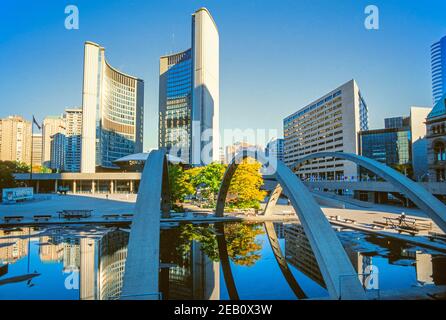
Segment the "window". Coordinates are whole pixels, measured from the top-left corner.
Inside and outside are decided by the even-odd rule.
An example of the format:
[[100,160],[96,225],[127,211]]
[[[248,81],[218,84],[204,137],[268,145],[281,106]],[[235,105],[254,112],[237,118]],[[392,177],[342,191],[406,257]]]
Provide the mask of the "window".
[[446,147],[444,142],[440,141],[439,141],[434,144],[434,160],[437,161],[446,161]]

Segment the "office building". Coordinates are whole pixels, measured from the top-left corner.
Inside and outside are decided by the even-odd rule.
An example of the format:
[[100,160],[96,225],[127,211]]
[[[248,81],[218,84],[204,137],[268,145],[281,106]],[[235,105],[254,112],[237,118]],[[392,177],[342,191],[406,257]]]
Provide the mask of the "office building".
[[82,129],[82,108],[71,108],[65,110],[66,127],[67,147],[65,170],[69,172],[80,172],[81,158]]
[[[387,118],[384,120],[385,128],[373,130],[363,131],[359,133],[360,154],[364,156],[383,163],[399,171],[405,175],[414,179],[422,179],[427,172],[427,153],[425,120],[428,114],[433,109],[421,107],[410,107],[410,116],[406,117],[399,117]],[[361,176],[374,176],[370,171],[361,168]]]
[[32,134],[32,165],[35,166],[41,166],[42,164],[42,159],[43,141],[42,134]]
[[429,114],[426,120],[427,134],[427,145],[429,182],[442,182],[446,181],[446,92],[439,101],[435,105],[433,109]]
[[62,115],[60,116],[48,116],[43,120],[42,127],[42,165],[49,168],[51,165],[51,146],[52,136],[58,133],[65,134],[66,130],[66,123],[65,119]]
[[84,73],[83,86],[81,162],[81,173],[92,173],[106,169],[112,169],[116,168],[112,161],[127,155],[142,152],[143,140],[144,81],[140,79],[123,73],[115,69],[106,61],[104,48],[92,42],[86,42],[84,50]]
[[48,116],[43,120],[42,127],[42,164],[46,167],[50,167],[51,163],[51,146],[52,136],[58,133],[65,134],[66,132],[66,123],[65,119],[62,115],[60,116]]
[[32,132],[31,122],[30,122],[19,116],[10,116],[0,120],[0,160],[5,161],[17,161],[29,164],[31,163],[31,154]]
[[166,148],[167,152],[182,159],[189,164],[199,165],[219,160],[219,34],[215,22],[207,9],[201,8],[192,15],[192,33],[191,48],[184,51],[160,57],[159,100],[159,148]]
[[49,167],[56,172],[60,172],[65,171],[66,166],[67,144],[67,139],[65,135],[61,133],[56,133],[51,137],[51,141],[50,150],[51,150],[50,157],[50,163]]
[[432,78],[432,90],[433,94],[434,104],[436,104],[446,92],[446,35],[441,40],[435,43],[431,47],[431,56]]
[[[360,131],[368,130],[368,109],[363,97],[355,80],[351,80],[289,116],[284,119],[284,162],[291,167],[295,161],[308,155],[320,152],[342,152],[359,154],[359,149],[357,136]],[[347,161],[327,158],[313,160],[299,170],[298,175],[303,179],[312,177],[329,180],[357,177],[357,166]]]
[[284,161],[284,139],[277,138],[273,138],[270,142],[269,141],[265,149],[265,154],[267,157],[271,157],[276,159],[280,161]]

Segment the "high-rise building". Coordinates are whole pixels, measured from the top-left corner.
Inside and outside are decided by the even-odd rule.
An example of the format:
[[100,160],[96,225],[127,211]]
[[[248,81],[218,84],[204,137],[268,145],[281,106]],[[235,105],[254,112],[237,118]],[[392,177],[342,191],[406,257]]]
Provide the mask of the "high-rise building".
[[65,119],[62,115],[60,116],[48,116],[43,120],[42,129],[42,165],[46,167],[50,167],[51,163],[51,146],[52,136],[58,133],[65,134],[66,132],[66,123]]
[[82,108],[70,108],[65,110],[66,128],[67,145],[66,162],[65,170],[71,172],[80,172],[81,158],[82,129]]
[[81,156],[81,172],[90,173],[96,172],[96,168],[116,168],[112,161],[127,155],[142,152],[143,144],[143,120],[144,98],[144,82],[140,79],[123,73],[110,66],[105,57],[105,49],[97,44],[86,41],[84,53],[83,106]]
[[34,166],[38,166],[42,165],[42,151],[43,143],[42,134],[32,134],[32,165]]
[[29,164],[31,163],[32,126],[30,122],[19,116],[10,116],[0,120],[0,160],[5,161],[17,161]]
[[55,133],[51,138],[51,143],[50,148],[51,152],[50,157],[50,163],[49,167],[54,170],[59,171],[57,172],[65,171],[66,166],[67,144],[67,139],[64,133]]
[[186,163],[198,165],[219,160],[219,34],[216,24],[208,10],[200,7],[192,16],[192,47],[188,50],[160,57],[159,113],[159,148],[166,148],[167,152],[183,159]]
[[436,104],[446,92],[446,35],[441,40],[435,43],[431,47],[431,56],[432,78],[432,88],[433,94],[434,104]]
[[[342,152],[358,154],[359,150],[357,135],[361,131],[368,130],[368,109],[363,97],[355,80],[351,80],[284,119],[284,162],[291,167],[295,161],[308,155],[320,152]],[[327,159],[316,159],[301,167],[298,173],[302,178],[316,177],[322,179],[339,179],[343,177],[357,176],[357,168],[355,164],[342,160],[326,158]]]
[[446,92],[439,101],[435,105],[433,109],[429,114],[426,120],[427,134],[427,144],[429,181],[434,182],[442,182],[446,181]]
[[273,139],[267,143],[267,145],[265,149],[265,154],[267,157],[274,158],[280,161],[284,161],[284,139],[279,138],[275,138]]

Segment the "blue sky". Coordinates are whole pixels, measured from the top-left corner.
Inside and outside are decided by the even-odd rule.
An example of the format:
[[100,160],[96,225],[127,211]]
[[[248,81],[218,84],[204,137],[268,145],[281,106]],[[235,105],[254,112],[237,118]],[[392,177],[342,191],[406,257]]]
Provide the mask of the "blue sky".
[[[194,0],[132,1],[100,0],[40,1],[2,0],[0,14],[0,96],[0,118],[15,113],[30,119],[33,112],[40,121],[47,115],[63,113],[64,108],[81,105],[83,54],[83,43],[87,40],[97,42],[106,48],[106,57],[112,66],[145,80],[145,149],[157,146],[158,84],[159,56],[190,47],[191,14],[202,5],[210,10],[219,28],[220,36],[220,128],[253,128],[278,129],[281,133],[283,118],[317,98],[352,78],[356,79],[369,106],[371,128],[383,127],[383,117],[408,114],[410,105],[430,106],[432,102],[430,71],[430,45],[446,34],[446,1],[442,0],[280,0],[220,0],[198,1]],[[375,32],[364,29],[364,8],[370,4],[377,5],[380,10],[380,29]],[[80,29],[68,31],[64,28],[65,8],[69,4],[77,5],[80,12]]]

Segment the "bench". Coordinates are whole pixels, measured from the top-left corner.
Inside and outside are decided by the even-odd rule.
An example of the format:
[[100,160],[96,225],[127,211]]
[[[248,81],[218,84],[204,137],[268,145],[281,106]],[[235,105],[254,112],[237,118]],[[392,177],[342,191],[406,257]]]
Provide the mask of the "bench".
[[404,232],[408,233],[413,236],[417,235],[419,231],[419,230],[415,228],[405,227],[395,227],[397,228],[393,228],[399,232],[397,233],[401,233],[400,234]]
[[345,219],[344,221],[347,223],[356,224],[356,220],[350,219]]
[[446,234],[439,233],[433,232],[429,232],[429,239],[432,241],[437,240],[441,240],[446,241]]
[[33,217],[34,221],[44,220],[47,221],[49,220],[54,216],[50,215],[34,215]]
[[24,219],[24,216],[7,216],[3,217],[3,219],[5,222],[15,221],[19,222]]
[[102,217],[106,219],[106,220],[111,219],[115,219],[119,218],[119,214],[104,214]]
[[385,217],[384,219],[386,220],[386,224],[395,228],[397,227],[401,227],[407,229],[413,229],[417,231],[417,232],[423,230],[431,230],[432,228],[432,222],[427,220],[423,219],[410,218],[406,217],[403,219],[391,217]]
[[121,214],[121,217],[124,218],[131,218],[129,219],[133,218],[133,214]]
[[91,217],[91,212],[94,210],[65,210],[58,212],[59,214],[59,218],[62,217],[69,220],[72,219],[76,219],[87,218]]

